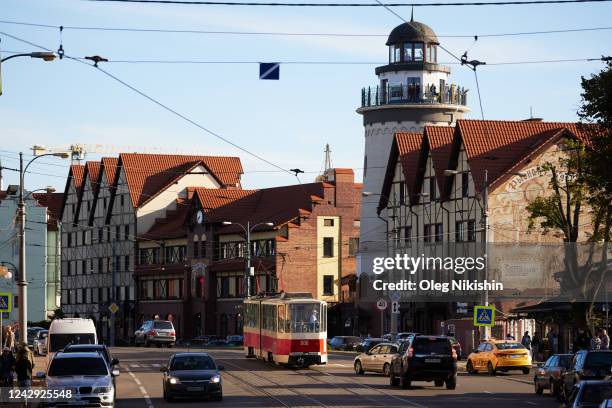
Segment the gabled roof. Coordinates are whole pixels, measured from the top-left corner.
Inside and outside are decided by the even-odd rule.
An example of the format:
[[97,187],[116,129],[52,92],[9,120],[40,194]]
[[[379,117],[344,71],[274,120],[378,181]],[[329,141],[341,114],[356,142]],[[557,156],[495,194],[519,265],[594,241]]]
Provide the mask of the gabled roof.
[[114,186],[115,184],[117,165],[118,167],[118,158],[112,157],[102,157],[102,165],[104,169],[104,173],[108,186]]
[[[493,184],[513,166],[565,131],[576,137],[584,138],[583,133],[579,131],[576,123],[529,121],[457,120],[457,126],[458,134],[465,147],[473,179],[477,191],[481,191],[484,181],[484,174],[487,169],[489,185]],[[454,149],[458,149],[458,145],[454,145]],[[453,156],[459,151],[453,151]]]
[[453,136],[455,131],[455,127],[445,126],[426,126],[424,129],[424,136],[427,138],[434,169],[439,190],[443,191],[445,179],[444,172],[448,167],[450,157],[452,149]]
[[50,229],[55,230],[57,229],[58,221],[61,221],[60,216],[62,208],[64,193],[33,193],[32,196],[37,201],[39,206],[47,207],[48,219],[48,224]]
[[140,207],[149,201],[168,186],[188,173],[196,167],[200,165],[204,166],[207,170],[218,182],[223,187],[238,187],[240,182],[240,176],[243,172],[240,159],[235,157],[195,156],[181,155],[122,153],[120,157],[120,165],[124,171],[133,206]]
[[227,205],[236,200],[241,199],[253,194],[257,193],[258,190],[230,189],[219,189],[199,188],[195,188],[194,193],[197,197],[204,213],[209,213],[209,212],[225,205]]
[[78,202],[80,202],[80,197],[82,190],[85,169],[85,165],[71,165],[69,168],[69,172],[65,187],[64,193],[63,195],[61,209],[58,215],[60,220],[62,219],[66,201],[70,187],[72,184],[74,187],[78,198]]
[[92,190],[96,190],[98,185],[100,181],[101,169],[101,162],[95,161],[87,161],[85,167],[86,165],[86,172],[89,183]]

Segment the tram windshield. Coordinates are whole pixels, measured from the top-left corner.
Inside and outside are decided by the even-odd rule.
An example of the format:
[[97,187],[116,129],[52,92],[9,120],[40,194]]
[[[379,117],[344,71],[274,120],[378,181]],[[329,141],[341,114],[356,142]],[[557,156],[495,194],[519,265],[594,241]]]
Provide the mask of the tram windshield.
[[326,305],[317,303],[306,303],[304,304],[294,303],[289,305],[289,316],[291,332],[296,333],[309,333],[326,332],[327,316],[327,309]]

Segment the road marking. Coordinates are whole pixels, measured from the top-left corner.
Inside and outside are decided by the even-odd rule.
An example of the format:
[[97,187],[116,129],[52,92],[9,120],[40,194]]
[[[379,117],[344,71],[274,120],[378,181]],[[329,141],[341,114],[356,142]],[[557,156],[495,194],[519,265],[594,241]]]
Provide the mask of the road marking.
[[139,389],[147,406],[147,408],[154,408],[154,406],[150,397],[147,392],[147,391],[142,385],[141,381],[136,377],[134,373],[129,370],[129,367],[127,367],[126,370],[130,375],[134,381],[139,387]]
[[130,367],[135,368],[140,368],[140,365],[136,364],[130,364]]
[[141,386],[142,384],[138,378],[134,377],[134,381],[135,381],[137,385]]

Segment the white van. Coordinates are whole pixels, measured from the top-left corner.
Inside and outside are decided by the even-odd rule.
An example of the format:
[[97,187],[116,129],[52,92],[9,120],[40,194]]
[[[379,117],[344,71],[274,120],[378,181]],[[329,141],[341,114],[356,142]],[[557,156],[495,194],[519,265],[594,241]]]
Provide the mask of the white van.
[[47,366],[52,359],[55,353],[64,349],[64,347],[70,344],[97,344],[98,342],[95,325],[91,319],[77,318],[66,318],[53,320],[50,326],[47,337]]

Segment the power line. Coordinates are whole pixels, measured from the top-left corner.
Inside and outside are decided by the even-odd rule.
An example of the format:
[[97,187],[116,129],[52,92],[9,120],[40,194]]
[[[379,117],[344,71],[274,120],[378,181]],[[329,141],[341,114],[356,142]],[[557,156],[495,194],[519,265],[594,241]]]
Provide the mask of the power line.
[[[88,0],[86,1],[100,2],[139,3],[162,4],[197,5],[236,6],[264,6],[287,7],[379,7],[381,5],[365,3],[299,3],[277,2],[250,2],[238,1],[234,2],[220,1],[177,0]],[[612,0],[527,0],[523,1],[505,1],[483,2],[458,2],[442,3],[438,2],[420,3],[390,3],[386,6],[393,7],[436,7],[459,6],[490,6],[513,5],[561,4],[574,3],[607,2]]]
[[[146,33],[188,34],[209,35],[226,35],[249,36],[300,36],[354,38],[354,37],[377,38],[387,38],[388,34],[343,33],[311,32],[278,32],[270,31],[266,32],[252,31],[203,30],[179,29],[140,28],[126,27],[79,26],[56,25],[40,23],[25,22],[6,20],[0,20],[0,23],[7,24],[46,28],[56,30],[63,26],[63,30],[96,31],[125,32]],[[590,27],[567,29],[546,30],[499,33],[473,34],[437,34],[438,38],[477,38],[516,36],[539,35],[569,33],[612,30],[612,26],[604,27]]]

